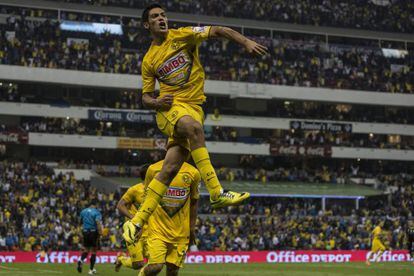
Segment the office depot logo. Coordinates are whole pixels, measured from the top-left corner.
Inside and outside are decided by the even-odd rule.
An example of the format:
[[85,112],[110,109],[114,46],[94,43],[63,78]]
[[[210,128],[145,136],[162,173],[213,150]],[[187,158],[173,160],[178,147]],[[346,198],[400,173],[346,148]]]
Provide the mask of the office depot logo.
[[[287,250],[285,251],[262,251],[212,252],[203,251],[201,252],[188,252],[186,256],[185,263],[209,264],[212,263],[336,263],[359,262],[365,262],[367,257],[368,251],[364,250],[353,250],[313,251],[314,250],[302,251]],[[0,252],[0,263],[77,263],[81,253],[72,251],[65,252],[61,251],[54,251],[47,254],[36,252]],[[395,251],[386,251],[380,259],[381,262],[394,262],[413,261],[407,250],[397,250]],[[97,252],[97,263],[114,263],[116,260],[117,252]]]

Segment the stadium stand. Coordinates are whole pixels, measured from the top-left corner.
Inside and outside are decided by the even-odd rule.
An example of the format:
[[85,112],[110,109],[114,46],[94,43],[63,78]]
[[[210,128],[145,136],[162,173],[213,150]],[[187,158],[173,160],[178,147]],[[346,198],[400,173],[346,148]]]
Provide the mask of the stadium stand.
[[[164,6],[168,11],[175,12],[203,14],[207,15],[216,16],[232,17],[283,22],[299,24],[355,28],[399,32],[410,32],[414,27],[412,18],[414,11],[414,7],[411,2],[402,0],[394,1],[364,1],[360,0],[351,2],[347,1],[312,1],[308,0],[294,1],[269,0],[257,2],[236,0],[226,1],[215,0],[211,1],[184,1],[162,0],[158,2]],[[152,2],[147,0],[143,1],[125,0],[126,1],[108,0],[56,0],[58,1],[75,3],[90,4],[100,6],[116,6],[142,9]]]
[[[376,39],[326,35],[319,32],[297,33],[290,31],[241,28],[245,34],[269,47],[270,55],[253,61],[240,49],[225,41],[210,41],[201,45],[200,54],[209,82],[205,130],[211,157],[226,187],[247,189],[253,193],[254,199],[245,206],[212,210],[203,187],[197,224],[197,249],[211,251],[302,250],[368,250],[373,225],[385,220],[389,248],[404,249],[406,224],[414,211],[414,124],[413,41]],[[120,233],[121,217],[115,210],[116,203],[127,187],[138,182],[138,165],[160,161],[164,156],[165,139],[156,127],[152,113],[142,108],[139,82],[142,58],[150,42],[137,18],[90,11],[94,8],[118,6],[135,13],[150,1],[62,0],[54,3],[88,4],[88,11],[82,11],[77,4],[73,10],[13,6],[0,3],[0,72],[11,72],[0,77],[0,251],[79,250],[81,233],[77,215],[91,197],[98,199],[104,226],[102,249],[112,251],[124,248]],[[409,1],[281,1],[277,0],[255,1],[190,1],[161,0],[170,12],[190,13],[195,10],[202,15],[272,21],[317,26],[343,27],[409,35],[414,28],[414,5]],[[62,30],[60,24],[68,20],[77,23],[90,22],[120,24],[123,34],[99,34]],[[88,181],[76,176],[81,171],[93,175]],[[55,81],[63,71],[69,78]],[[185,23],[176,21],[170,24],[178,27]],[[88,73],[87,80],[79,80],[81,75]],[[238,94],[241,87],[247,90],[247,94]],[[133,85],[126,85],[124,80],[132,80]],[[102,78],[109,81],[96,85]]]

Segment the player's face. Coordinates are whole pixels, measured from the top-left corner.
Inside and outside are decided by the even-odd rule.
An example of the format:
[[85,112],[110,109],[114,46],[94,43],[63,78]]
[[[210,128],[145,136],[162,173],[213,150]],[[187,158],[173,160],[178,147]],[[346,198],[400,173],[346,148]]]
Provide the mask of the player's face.
[[150,10],[149,15],[148,21],[145,26],[145,28],[149,29],[150,32],[154,34],[166,34],[168,31],[168,20],[167,18],[164,10],[160,8],[155,8]]

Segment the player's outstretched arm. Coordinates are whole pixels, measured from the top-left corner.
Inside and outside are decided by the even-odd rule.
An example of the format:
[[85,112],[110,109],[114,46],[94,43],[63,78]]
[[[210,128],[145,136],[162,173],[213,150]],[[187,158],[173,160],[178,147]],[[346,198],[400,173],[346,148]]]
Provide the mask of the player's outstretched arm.
[[225,38],[233,41],[241,45],[246,49],[248,53],[252,54],[263,55],[267,54],[267,47],[264,46],[248,38],[236,31],[232,29],[227,27],[217,26],[212,26],[210,30],[210,37],[215,38]]
[[129,212],[128,208],[128,204],[125,200],[121,198],[118,203],[117,206],[117,208],[121,214],[129,218],[130,219],[132,219],[134,216]]

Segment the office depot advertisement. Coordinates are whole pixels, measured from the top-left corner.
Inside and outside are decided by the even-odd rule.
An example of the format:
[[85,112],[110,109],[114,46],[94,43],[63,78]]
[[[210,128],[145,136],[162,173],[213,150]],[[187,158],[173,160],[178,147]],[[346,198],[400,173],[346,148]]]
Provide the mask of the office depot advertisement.
[[[335,263],[358,262],[366,261],[368,251],[361,250],[349,251],[310,251],[249,251],[227,252],[188,252],[185,262],[189,264],[195,263],[199,264],[204,263]],[[68,251],[52,251],[47,254],[36,252],[22,252],[0,252],[0,263],[76,263],[80,255],[80,252]],[[409,254],[406,250],[397,250],[393,251],[386,251],[380,259],[383,262],[400,262],[412,260]],[[115,263],[117,252],[98,252],[97,257],[97,263]],[[374,254],[371,259],[375,258]]]

